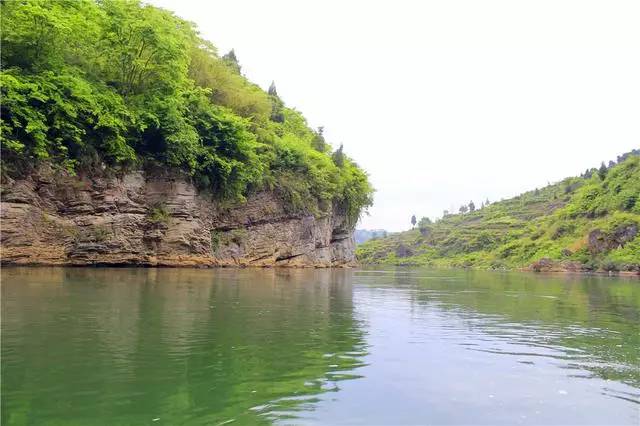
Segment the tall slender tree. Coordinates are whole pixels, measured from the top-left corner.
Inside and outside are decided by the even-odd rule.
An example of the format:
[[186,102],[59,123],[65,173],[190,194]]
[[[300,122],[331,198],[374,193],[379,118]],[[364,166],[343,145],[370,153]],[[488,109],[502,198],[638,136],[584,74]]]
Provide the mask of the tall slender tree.
[[598,172],[598,176],[599,176],[601,180],[604,180],[607,174],[608,169],[607,168],[604,162],[602,162],[600,167],[597,172]]
[[268,94],[271,101],[272,106],[272,110],[270,118],[273,121],[279,123],[284,123],[285,119],[284,112],[284,104],[278,95],[274,80],[272,81],[268,89]]
[[224,62],[238,73],[242,72],[241,71],[241,67],[235,53],[234,49],[231,49],[229,52],[222,56],[222,58]]
[[323,135],[323,130],[324,130],[323,126],[320,126],[314,134],[314,136],[311,142],[314,149],[320,152],[324,152],[326,149],[326,144],[325,139]]
[[343,167],[344,165],[344,161],[343,144],[341,144],[339,148],[332,154],[332,158],[335,165],[339,167]]
[[268,89],[268,94],[272,96],[276,96],[277,97],[278,95],[275,83],[276,82],[272,81]]

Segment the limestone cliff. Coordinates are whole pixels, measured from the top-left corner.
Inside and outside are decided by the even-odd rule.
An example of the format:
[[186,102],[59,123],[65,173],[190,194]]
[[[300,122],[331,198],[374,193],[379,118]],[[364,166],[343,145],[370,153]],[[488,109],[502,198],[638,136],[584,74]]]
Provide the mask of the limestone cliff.
[[117,176],[71,177],[42,168],[23,179],[6,181],[2,187],[1,220],[2,264],[96,265],[199,266],[307,266],[314,267],[347,266],[355,263],[353,229],[335,208],[316,216],[306,213],[291,213],[276,192],[260,192],[249,197],[246,202],[225,206],[197,190],[185,176],[172,172],[131,172]]

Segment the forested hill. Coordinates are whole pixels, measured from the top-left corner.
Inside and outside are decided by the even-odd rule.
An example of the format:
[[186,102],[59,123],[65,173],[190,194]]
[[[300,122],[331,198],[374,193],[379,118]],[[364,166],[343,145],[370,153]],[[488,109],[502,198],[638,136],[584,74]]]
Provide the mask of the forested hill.
[[399,265],[427,265],[443,267],[472,267],[494,269],[530,268],[534,270],[614,271],[623,270],[640,272],[640,150],[634,150],[606,166],[588,170],[580,177],[568,178],[558,183],[522,194],[514,198],[487,205],[461,209],[461,214],[448,214],[433,223],[427,218],[421,220],[415,229],[364,243],[356,250],[360,262]]
[[311,130],[300,113],[285,106],[273,83],[267,93],[244,78],[234,51],[221,56],[210,42],[202,39],[193,25],[164,10],[133,0],[15,0],[1,2],[2,36],[2,123],[2,179],[23,175],[44,161],[73,173],[102,170],[113,171],[153,166],[181,169],[202,189],[221,199],[242,201],[250,192],[266,188],[277,191],[292,208],[315,213],[336,205],[346,212],[354,224],[361,211],[372,203],[372,191],[366,175],[340,148],[334,150],[324,139],[321,129]]

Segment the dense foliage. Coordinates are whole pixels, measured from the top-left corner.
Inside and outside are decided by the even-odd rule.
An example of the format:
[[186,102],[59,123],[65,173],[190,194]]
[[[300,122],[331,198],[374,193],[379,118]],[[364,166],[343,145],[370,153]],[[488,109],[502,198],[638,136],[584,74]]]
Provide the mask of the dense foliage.
[[568,178],[561,182],[528,192],[514,198],[487,205],[465,214],[447,215],[434,223],[425,218],[418,223],[418,229],[390,235],[386,238],[369,241],[358,247],[357,254],[362,262],[371,263],[491,268],[517,268],[529,266],[544,259],[567,269],[594,270],[640,270],[640,156],[634,155],[620,156],[618,164],[612,162],[608,167],[589,170],[580,177]]
[[221,198],[242,200],[250,191],[267,187],[281,192],[294,208],[317,212],[333,204],[347,211],[353,222],[371,202],[372,191],[365,173],[339,150],[340,162],[333,161],[330,145],[324,143],[321,132],[312,131],[298,112],[285,106],[272,84],[268,94],[244,78],[234,51],[220,58],[214,46],[199,37],[193,25],[164,10],[132,0],[15,0],[1,3],[2,32],[1,115],[3,175],[19,173],[43,160],[59,165],[71,172],[106,166],[111,169],[158,165],[180,168],[192,176],[195,182]]

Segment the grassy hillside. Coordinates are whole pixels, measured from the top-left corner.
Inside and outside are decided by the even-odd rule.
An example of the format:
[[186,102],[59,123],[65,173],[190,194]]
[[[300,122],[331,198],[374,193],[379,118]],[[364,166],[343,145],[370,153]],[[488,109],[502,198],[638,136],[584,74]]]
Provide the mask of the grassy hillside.
[[6,179],[26,173],[41,162],[53,164],[71,173],[106,170],[116,171],[134,167],[156,166],[183,169],[203,189],[222,199],[242,201],[249,192],[267,188],[280,192],[292,208],[316,213],[333,204],[345,210],[354,222],[362,210],[372,203],[372,191],[365,173],[339,149],[335,150],[324,140],[322,129],[312,130],[299,112],[285,106],[274,85],[266,92],[243,77],[238,59],[233,51],[221,56],[210,42],[201,38],[193,25],[164,10],[133,0],[14,0],[0,2],[2,26],[1,87],[2,177]]
[[446,216],[432,224],[424,218],[414,230],[389,235],[385,238],[368,241],[357,248],[357,256],[362,263],[401,265],[427,265],[439,267],[516,268],[531,267],[535,270],[559,269],[582,270],[640,270],[640,158],[636,155],[624,155],[617,164],[590,170],[581,177],[568,178],[558,183],[483,207],[472,212]]

